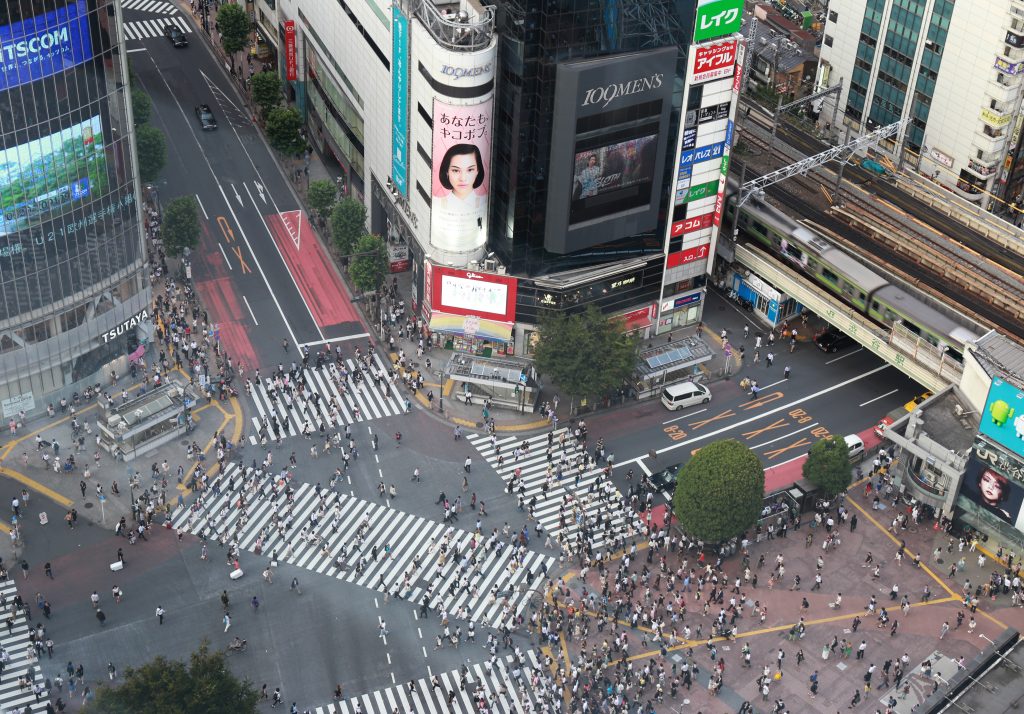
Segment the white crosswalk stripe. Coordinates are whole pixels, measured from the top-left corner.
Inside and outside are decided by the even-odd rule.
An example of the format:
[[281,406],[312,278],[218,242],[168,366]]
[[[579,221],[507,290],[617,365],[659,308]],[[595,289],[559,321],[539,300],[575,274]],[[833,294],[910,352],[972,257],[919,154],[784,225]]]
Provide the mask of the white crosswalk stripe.
[[250,394],[258,414],[251,418],[254,429],[248,440],[254,445],[258,442],[261,430],[266,429],[269,441],[275,437],[274,419],[280,428],[281,437],[301,435],[307,423],[317,435],[322,424],[327,431],[360,422],[400,414],[405,411],[405,399],[388,378],[388,371],[378,355],[374,354],[374,371],[356,371],[357,363],[351,359],[345,360],[343,371],[333,361],[322,367],[310,367],[302,370],[304,392],[276,385],[273,378],[262,378],[258,384],[254,384]]
[[122,9],[143,12],[164,14],[171,15],[176,13],[177,9],[172,3],[161,0],[123,0],[122,5]]
[[191,26],[181,18],[169,18],[158,20],[143,20],[129,21],[124,23],[125,34],[127,39],[139,40],[148,38],[163,37],[164,27],[170,24],[177,26],[184,33],[192,33]]
[[[315,714],[392,714],[392,712],[424,714],[476,714],[481,711],[509,714],[535,711],[545,692],[532,688],[531,679],[535,673],[543,674],[543,665],[533,650],[527,650],[519,663],[514,653],[488,662],[466,666],[466,673],[456,670],[436,675],[437,687],[429,676],[413,681],[413,691],[405,682],[313,709]],[[477,703],[480,696],[490,702],[489,708],[481,708]],[[464,674],[467,680],[465,690],[461,685]]]
[[[172,519],[175,527],[212,538],[235,539],[240,548],[368,588],[397,595],[418,606],[428,593],[430,607],[497,628],[512,622],[542,585],[555,558],[501,542],[500,534],[484,537],[375,503],[322,489],[301,483],[289,497],[280,478],[230,464],[221,478],[193,506],[179,508]],[[336,562],[339,557],[343,560],[341,569]]]
[[[16,583],[12,580],[0,581],[0,593],[2,593],[4,605],[0,609],[0,646],[6,651],[10,658],[0,675],[0,712],[12,712],[22,708],[27,712],[45,712],[49,692],[43,689],[38,700],[33,690],[34,685],[43,683],[44,679],[38,663],[36,651],[30,641],[30,624],[23,609],[15,611],[13,600],[17,594]],[[30,683],[28,687],[23,689],[18,683],[23,676]],[[8,617],[14,613],[12,627],[8,629]]]
[[[536,499],[533,512],[538,522],[570,552],[578,552],[581,542],[586,542],[596,552],[605,547],[613,547],[642,532],[642,523],[601,469],[586,458],[586,452],[565,428],[550,432],[551,459],[548,458],[549,432],[525,439],[517,435],[505,437],[476,434],[468,435],[468,439],[510,487],[518,468],[520,475],[514,490],[517,495],[522,494],[526,509]],[[528,448],[516,459],[515,453],[525,443]],[[562,478],[557,477],[561,466]]]

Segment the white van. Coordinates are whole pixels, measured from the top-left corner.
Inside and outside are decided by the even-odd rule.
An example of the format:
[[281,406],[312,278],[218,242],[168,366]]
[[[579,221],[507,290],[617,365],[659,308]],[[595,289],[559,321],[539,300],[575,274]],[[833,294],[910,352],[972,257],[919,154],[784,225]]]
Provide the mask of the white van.
[[844,439],[849,453],[849,458],[852,463],[860,459],[864,453],[864,444],[861,438],[855,434],[845,435]]
[[669,385],[664,388],[661,400],[664,406],[670,410],[675,410],[709,402],[711,398],[711,392],[706,386],[688,381]]

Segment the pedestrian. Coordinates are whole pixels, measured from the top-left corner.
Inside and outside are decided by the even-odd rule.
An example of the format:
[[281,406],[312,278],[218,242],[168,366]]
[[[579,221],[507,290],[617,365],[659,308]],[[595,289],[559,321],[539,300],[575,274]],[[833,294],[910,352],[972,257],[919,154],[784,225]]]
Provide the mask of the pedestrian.
[[23,579],[27,579],[29,571],[29,565],[26,559],[22,559],[20,565],[23,575]]
[[789,380],[791,372],[791,367],[787,364],[784,369],[784,378]]
[[123,549],[119,547],[117,550],[117,559],[123,566],[125,563],[125,561],[123,553]]
[[948,620],[941,625],[939,640],[943,639],[948,632],[950,628]]
[[254,595],[251,600],[251,605],[254,611],[254,612],[258,612],[260,604],[258,597]]
[[280,691],[280,687],[276,687],[274,691],[272,698],[272,707],[276,708],[280,704],[282,700],[282,696]]
[[229,613],[225,613],[223,617],[224,629],[225,634],[229,629],[231,625],[231,621]]
[[116,667],[112,662],[108,662],[107,666],[108,676],[109,680],[113,681],[116,677]]
[[96,617],[99,622],[101,626],[104,626],[106,617],[102,610],[103,609],[96,609]]
[[44,572],[45,576],[51,579],[54,579],[51,563],[47,561],[44,566]]
[[766,363],[766,368],[771,367],[774,360],[774,353],[770,351],[766,355],[765,359]]
[[161,625],[163,624],[165,611],[162,607],[158,605],[155,612],[156,616],[158,619],[158,624]]
[[471,471],[472,460],[471,457],[467,457],[464,463],[464,470],[466,473],[470,473]]

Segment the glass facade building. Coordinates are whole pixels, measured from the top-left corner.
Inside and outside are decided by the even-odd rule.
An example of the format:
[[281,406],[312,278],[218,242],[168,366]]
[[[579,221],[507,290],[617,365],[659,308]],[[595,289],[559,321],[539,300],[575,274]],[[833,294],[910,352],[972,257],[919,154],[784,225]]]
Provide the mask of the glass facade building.
[[97,376],[137,347],[136,326],[150,302],[139,200],[140,188],[134,154],[127,64],[119,38],[120,10],[112,0],[25,0],[0,3],[0,212],[0,393],[4,417],[38,408],[101,379]]

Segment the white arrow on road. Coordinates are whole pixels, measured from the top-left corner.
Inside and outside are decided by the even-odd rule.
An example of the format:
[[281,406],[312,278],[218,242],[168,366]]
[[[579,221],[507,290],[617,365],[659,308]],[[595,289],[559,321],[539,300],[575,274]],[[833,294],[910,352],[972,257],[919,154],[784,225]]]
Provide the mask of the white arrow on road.
[[236,198],[240,205],[244,205],[241,197],[234,184],[231,184],[232,189]]
[[254,181],[254,185],[257,190],[260,197],[262,201],[266,204],[267,200],[264,192],[264,188],[260,182]]

